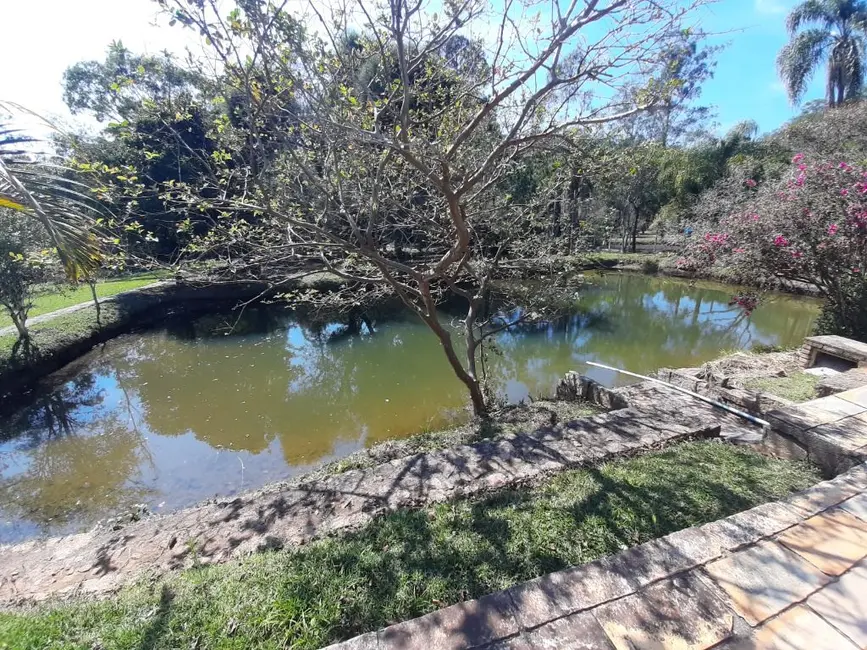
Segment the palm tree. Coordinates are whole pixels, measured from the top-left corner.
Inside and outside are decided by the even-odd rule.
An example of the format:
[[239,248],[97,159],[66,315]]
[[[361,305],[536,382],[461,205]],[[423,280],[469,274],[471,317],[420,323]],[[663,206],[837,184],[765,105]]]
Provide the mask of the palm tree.
[[[824,62],[827,69],[827,103],[832,108],[858,95],[864,78],[863,61],[865,50],[864,36],[867,25],[867,3],[863,0],[805,0],[791,11],[787,19],[787,28],[792,39],[781,51],[778,57],[778,68],[792,102],[797,103],[803,96],[808,82],[817,68]],[[801,30],[806,24],[816,26]]]
[[31,144],[34,140],[16,127],[11,116],[17,106],[0,101],[0,209],[10,209],[37,220],[45,230],[56,248],[70,279],[90,276],[99,267],[100,257],[99,239],[96,230],[97,218],[105,216],[104,211],[92,195],[91,188],[75,179],[69,169],[49,163],[34,154]]

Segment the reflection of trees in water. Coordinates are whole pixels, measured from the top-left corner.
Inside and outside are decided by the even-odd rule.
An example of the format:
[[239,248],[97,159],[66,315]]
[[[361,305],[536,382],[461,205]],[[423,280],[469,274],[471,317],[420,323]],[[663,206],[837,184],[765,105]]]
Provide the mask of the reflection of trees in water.
[[648,373],[664,366],[688,366],[715,357],[723,349],[747,348],[757,342],[780,344],[798,343],[810,330],[815,314],[813,305],[786,303],[782,309],[766,304],[749,316],[740,308],[728,305],[729,295],[713,288],[691,286],[682,282],[640,276],[618,275],[605,277],[595,285],[588,286],[581,296],[579,313],[546,323],[522,324],[499,336],[495,342],[500,352],[489,359],[490,379],[495,389],[502,393],[509,382],[521,381],[533,395],[548,392],[565,371],[578,368],[581,360],[601,360],[612,365]]
[[103,403],[104,395],[96,387],[96,377],[91,371],[78,374],[71,380],[52,390],[43,391],[37,390],[36,397],[17,412],[11,416],[3,432],[3,439],[18,438],[26,438],[31,446],[39,445],[50,439],[73,434],[80,425],[84,416],[80,411],[97,407]]
[[5,516],[33,522],[47,533],[75,520],[89,525],[97,519],[146,499],[152,490],[140,482],[142,468],[153,464],[146,442],[126,416],[135,408],[121,398],[116,409],[105,407],[106,391],[99,388],[111,376],[103,366],[92,372],[80,372],[74,379],[40,395],[10,419],[5,431],[7,439],[0,449],[0,455],[6,458],[4,475],[0,480],[0,504]]
[[[96,518],[149,497],[142,478],[160,459],[150,459],[145,435],[181,436],[189,434],[213,447],[261,453],[278,440],[288,465],[310,462],[332,453],[336,440],[355,444],[444,425],[447,411],[464,405],[465,393],[451,372],[434,337],[415,321],[399,320],[378,323],[374,336],[333,336],[334,325],[292,323],[284,310],[249,309],[243,319],[219,314],[167,327],[163,332],[122,339],[107,346],[105,355],[88,361],[66,384],[42,392],[8,421],[0,445],[0,508],[14,516],[39,522]],[[520,381],[532,395],[548,393],[565,371],[580,368],[580,360],[597,359],[639,371],[651,371],[663,365],[689,365],[714,356],[723,348],[747,347],[752,341],[789,343],[808,333],[815,311],[785,299],[779,306],[763,305],[749,318],[728,303],[728,294],[712,288],[643,277],[611,276],[581,292],[578,312],[549,323],[523,324],[495,338],[502,354],[489,357],[490,378],[501,395]],[[199,456],[189,458],[192,473],[208,470],[194,468]],[[181,444],[173,449],[204,451]]]

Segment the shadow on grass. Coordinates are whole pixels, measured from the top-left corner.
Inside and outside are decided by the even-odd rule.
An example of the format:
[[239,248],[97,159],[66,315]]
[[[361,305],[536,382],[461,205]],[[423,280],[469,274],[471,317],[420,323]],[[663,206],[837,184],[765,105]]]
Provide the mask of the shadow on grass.
[[170,612],[174,596],[172,592],[166,585],[162,585],[158,604],[155,611],[151,614],[142,635],[138,650],[154,650],[161,647],[161,639],[163,639],[170,617]]
[[331,619],[322,611],[321,643],[343,639],[503,589],[538,576],[585,563],[681,529],[730,515],[815,482],[815,476],[808,471],[714,443],[690,443],[666,452],[608,464],[600,468],[568,472],[536,490],[509,490],[484,499],[443,504],[428,510],[398,512],[378,520],[356,535],[315,545],[296,553],[284,553],[262,558],[270,575],[281,575],[278,604],[282,598],[309,603],[306,616],[316,618],[320,603],[335,598],[341,603],[338,617]]

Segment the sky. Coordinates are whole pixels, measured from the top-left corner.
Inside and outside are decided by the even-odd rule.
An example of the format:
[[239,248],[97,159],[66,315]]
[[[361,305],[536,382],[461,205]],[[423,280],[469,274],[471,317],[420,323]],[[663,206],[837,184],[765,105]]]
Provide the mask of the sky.
[[[4,35],[0,42],[0,100],[14,101],[43,115],[69,118],[62,100],[61,80],[64,69],[78,61],[102,58],[109,43],[118,39],[132,51],[154,53],[166,49],[180,54],[190,41],[190,33],[177,27],[171,28],[157,14],[156,4],[151,0],[3,0]],[[712,42],[729,46],[719,54],[716,76],[705,85],[701,103],[717,106],[720,134],[746,119],[756,120],[762,132],[772,131],[799,112],[790,105],[776,73],[775,57],[787,39],[784,23],[786,14],[798,0],[720,0],[702,10],[699,20],[704,30],[715,33]],[[819,98],[824,93],[820,75],[816,76],[805,100]]]

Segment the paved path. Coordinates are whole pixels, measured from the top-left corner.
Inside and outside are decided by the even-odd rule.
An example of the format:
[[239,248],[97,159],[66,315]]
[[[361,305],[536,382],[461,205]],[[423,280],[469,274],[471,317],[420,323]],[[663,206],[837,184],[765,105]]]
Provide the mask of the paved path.
[[[28,318],[27,323],[28,326],[52,320],[58,317],[70,314],[92,306],[94,301],[88,299],[88,301],[62,308],[51,312]],[[168,281],[160,281],[136,288],[130,291],[140,291],[159,287],[165,285],[172,283]],[[99,303],[104,304],[114,302],[128,292],[123,292],[110,296],[99,298]],[[17,329],[13,326],[0,327],[0,336],[17,335]]]
[[[598,561],[542,577],[474,601],[469,601],[329,647],[333,650],[537,650],[541,649],[628,650],[706,649],[745,650],[854,650],[867,647],[867,463],[859,463],[847,472],[779,502],[770,503],[703,526],[686,529]],[[867,441],[867,391],[866,387],[778,411],[774,421],[786,423],[789,433],[796,432],[812,454],[816,444],[824,456],[834,445],[839,458],[854,464]]]

